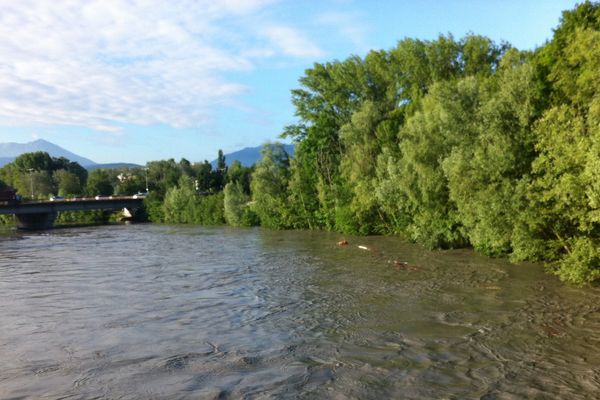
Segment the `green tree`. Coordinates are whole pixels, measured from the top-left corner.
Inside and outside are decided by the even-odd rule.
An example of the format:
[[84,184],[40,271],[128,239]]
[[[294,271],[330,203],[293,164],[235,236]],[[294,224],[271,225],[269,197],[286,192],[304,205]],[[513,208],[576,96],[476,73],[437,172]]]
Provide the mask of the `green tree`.
[[522,212],[518,214],[514,243],[516,259],[541,259],[549,261],[552,268],[564,281],[581,284],[600,279],[600,225],[598,196],[599,178],[598,179],[600,127],[600,4],[584,2],[573,10],[563,13],[563,19],[551,42],[535,55],[542,72],[549,106],[535,127],[535,148],[538,155],[532,165],[531,178],[520,185]]
[[[480,106],[475,110],[470,110],[473,114],[470,119],[476,121],[473,141],[460,144],[452,149],[451,153],[443,162],[444,173],[448,181],[449,197],[457,207],[458,217],[470,242],[478,251],[491,255],[505,254],[511,251],[514,222],[517,213],[515,193],[521,179],[531,172],[531,163],[535,156],[533,144],[534,138],[532,127],[538,112],[536,105],[539,94],[533,66],[529,63],[509,65],[511,61],[507,59],[504,65],[494,79],[485,80],[479,100]],[[518,54],[514,54],[514,59],[519,59]]]
[[207,193],[211,190],[212,182],[212,165],[206,160],[202,163],[194,163],[193,165],[194,175],[198,185],[197,184],[199,193]]
[[227,223],[232,226],[244,226],[244,215],[246,212],[250,198],[244,191],[241,183],[236,181],[237,182],[231,182],[226,185],[224,189],[224,216]]
[[178,186],[170,188],[167,192],[162,207],[162,217],[163,221],[169,223],[214,225],[224,223],[223,206],[223,193],[205,196],[200,196],[195,192],[194,182],[189,178],[184,176],[180,178]]
[[225,161],[225,157],[222,150],[218,150],[218,155],[216,169],[211,172],[211,181],[209,190],[214,193],[214,192],[218,192],[223,190],[225,183],[227,172],[227,166]]
[[43,171],[33,171],[20,176],[20,180],[17,186],[20,193],[30,193],[32,190],[32,197],[38,199],[47,199],[51,194],[57,192],[50,172],[41,170]]
[[236,160],[228,167],[226,177],[226,181],[230,183],[233,182],[239,183],[246,194],[250,194],[250,179],[252,172],[252,168],[242,166],[241,161]]
[[163,217],[165,222],[170,223],[197,223],[198,219],[197,212],[197,199],[198,197],[193,186],[193,182],[188,177],[181,177],[178,186],[169,188],[166,193],[163,205]]
[[406,231],[412,239],[431,247],[452,247],[464,245],[466,241],[464,231],[457,212],[456,204],[450,199],[447,181],[442,168],[443,160],[449,156],[453,148],[460,145],[467,146],[477,136],[476,123],[472,118],[477,112],[480,89],[476,79],[469,78],[458,82],[444,82],[433,85],[429,94],[423,99],[421,110],[411,117],[401,131],[401,179],[398,183],[406,196],[407,203],[400,205],[400,209],[404,210],[412,217]]
[[31,170],[40,171],[53,171],[54,167],[52,158],[45,152],[39,151],[37,152],[25,153],[18,156],[14,161],[15,166],[21,171],[27,171]]
[[89,175],[85,191],[87,195],[92,196],[100,195],[105,196],[112,195],[114,191],[109,173],[106,169],[97,169],[92,171]]
[[63,157],[57,158],[52,158],[52,171],[65,170],[76,175],[78,178],[81,185],[85,185],[87,178],[88,173],[86,169],[76,162],[73,162]]
[[289,158],[282,145],[278,143],[264,145],[261,152],[262,158],[257,164],[253,174],[251,186],[252,190],[253,208],[260,220],[261,225],[270,228],[284,228],[288,226],[287,215],[288,214],[286,201],[287,197],[287,189],[289,170]]
[[73,173],[68,171],[64,169],[61,169],[54,172],[53,177],[57,190],[59,196],[65,197],[71,195],[78,195],[82,193],[82,189],[80,181],[78,176]]
[[147,164],[147,173],[150,191],[155,192],[159,199],[163,199],[167,191],[171,188],[177,186],[182,173],[181,169],[178,163],[177,164],[173,158],[168,160],[152,161]]
[[187,176],[194,177],[194,172],[191,163],[187,159],[183,158],[179,161],[179,165],[183,174]]

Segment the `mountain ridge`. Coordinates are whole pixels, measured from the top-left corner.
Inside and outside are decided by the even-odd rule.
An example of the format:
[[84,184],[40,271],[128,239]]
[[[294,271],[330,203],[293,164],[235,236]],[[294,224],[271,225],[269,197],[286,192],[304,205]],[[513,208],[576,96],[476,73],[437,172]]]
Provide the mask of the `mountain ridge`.
[[23,143],[8,142],[6,143],[0,143],[0,167],[11,162],[17,157],[22,154],[31,152],[42,151],[47,152],[52,157],[64,157],[79,164],[84,167],[96,165],[97,163],[84,157],[78,155],[48,141],[42,139],[38,139],[31,142]]
[[[230,166],[232,162],[237,160],[245,167],[249,167],[261,159],[261,155],[260,153],[263,146],[250,147],[246,147],[240,150],[236,151],[226,154],[224,154],[225,158],[226,165]],[[291,156],[293,156],[295,148],[293,144],[284,144],[284,150]],[[217,160],[212,160],[211,165],[216,168]]]
[[[52,157],[64,157],[72,161],[78,162],[82,166],[88,170],[92,170],[100,168],[132,168],[143,167],[139,165],[125,162],[113,163],[98,163],[69,151],[61,147],[43,139],[38,139],[34,141],[25,143],[16,143],[12,142],[0,143],[0,167],[12,162],[17,157],[22,154],[30,152],[43,151],[47,152]],[[249,167],[261,159],[261,150],[263,146],[247,147],[230,153],[224,154],[227,165],[231,165],[232,162],[238,160],[244,167]],[[294,144],[284,144],[285,151],[291,156],[294,154]],[[216,167],[217,160],[212,160],[211,165]]]

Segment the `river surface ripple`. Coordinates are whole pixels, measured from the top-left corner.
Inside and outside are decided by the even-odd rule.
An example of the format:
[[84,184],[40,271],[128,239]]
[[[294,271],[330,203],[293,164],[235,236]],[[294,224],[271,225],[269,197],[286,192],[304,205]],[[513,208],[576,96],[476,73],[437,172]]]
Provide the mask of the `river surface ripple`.
[[319,232],[275,232],[266,230],[147,225],[58,229],[39,233],[8,233],[0,238],[0,399],[238,399],[288,398],[365,399],[523,399],[588,399],[600,397],[600,289],[566,287],[544,273],[539,265],[525,264],[513,265],[503,260],[485,258],[467,250],[435,252],[390,237],[348,238],[349,246],[335,246],[341,235]]

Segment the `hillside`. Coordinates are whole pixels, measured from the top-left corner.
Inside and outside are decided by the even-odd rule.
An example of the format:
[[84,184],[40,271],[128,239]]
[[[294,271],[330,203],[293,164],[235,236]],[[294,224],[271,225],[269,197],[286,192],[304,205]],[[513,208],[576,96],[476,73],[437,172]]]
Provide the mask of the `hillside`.
[[78,163],[84,167],[88,167],[96,164],[95,162],[71,152],[61,147],[42,139],[39,139],[34,141],[26,143],[0,143],[0,167],[13,161],[18,156],[21,154],[30,152],[43,151],[48,153],[52,157],[64,157],[70,160]]
[[[231,153],[225,154],[225,160],[227,165],[231,165],[232,161],[238,160],[243,166],[248,167],[259,161],[261,157],[260,153],[262,146],[255,147],[247,147],[243,149]],[[284,147],[285,150],[291,157],[294,153],[294,144],[285,144]],[[216,165],[216,160],[214,160],[210,163],[215,167]]]
[[104,164],[96,164],[85,167],[88,171],[92,171],[98,169],[122,169],[127,168],[132,169],[137,168],[141,168],[142,166],[138,164],[130,163],[108,163]]

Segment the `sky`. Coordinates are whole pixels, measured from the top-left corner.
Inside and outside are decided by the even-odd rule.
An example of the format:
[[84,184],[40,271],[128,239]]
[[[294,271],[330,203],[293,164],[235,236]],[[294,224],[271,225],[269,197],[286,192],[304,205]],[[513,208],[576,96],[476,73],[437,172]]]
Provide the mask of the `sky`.
[[572,9],[577,1],[563,0],[142,0],[0,0],[0,142],[26,142],[44,139],[98,163],[127,162],[142,164],[152,160],[185,158],[193,162],[215,159],[219,148],[226,153],[276,140],[285,126],[296,122],[289,91],[299,87],[298,80],[314,63],[345,59],[351,55],[364,56],[370,49],[391,49],[402,38],[435,39],[438,35],[451,33],[458,39],[469,33],[485,35],[497,42],[507,41],[519,49],[534,49],[550,38],[563,10]]

